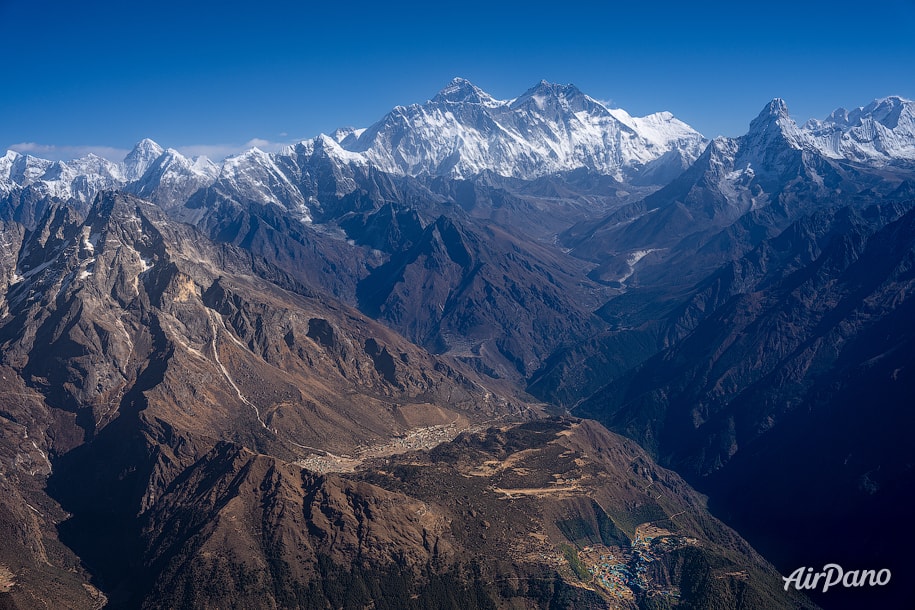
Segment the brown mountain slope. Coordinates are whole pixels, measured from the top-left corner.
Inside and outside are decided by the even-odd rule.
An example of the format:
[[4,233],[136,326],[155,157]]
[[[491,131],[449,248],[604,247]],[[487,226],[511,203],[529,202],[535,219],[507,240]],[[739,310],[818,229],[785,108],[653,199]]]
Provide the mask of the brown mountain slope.
[[[447,362],[432,356],[358,313],[308,289],[275,268],[231,246],[216,246],[187,226],[168,221],[156,207],[127,195],[102,195],[84,220],[67,208],[52,209],[31,233],[8,226],[0,296],[0,384],[0,427],[4,460],[0,467],[0,482],[6,487],[0,519],[12,541],[0,562],[16,584],[9,593],[28,608],[31,594],[60,606],[87,607],[101,603],[79,584],[78,559],[57,541],[56,529],[66,515],[43,491],[44,479],[64,455],[83,447],[126,416],[116,429],[129,438],[147,438],[135,420],[139,411],[159,426],[215,440],[224,439],[292,460],[367,449],[410,431],[421,444],[431,437],[452,435],[474,422],[519,415],[525,403],[486,389]],[[101,460],[126,471],[147,468],[147,451],[119,444]],[[96,474],[79,471],[71,484],[85,488]],[[138,445],[155,454],[156,441]],[[141,457],[119,458],[138,450]]]
[[276,269],[232,247],[215,246],[188,227],[167,221],[155,206],[121,195],[110,195],[99,202],[83,223],[62,208],[24,243],[14,282],[5,295],[8,312],[0,327],[5,361],[58,407],[75,410],[80,424],[90,436],[117,415],[119,406],[140,400],[153,414],[182,428],[292,455],[301,454],[303,445],[342,451],[420,425],[447,424],[489,418],[511,410],[505,399],[497,398],[444,361],[433,358],[376,323],[307,289]]
[[[637,446],[589,422],[553,419],[466,433],[436,449],[381,458],[350,474],[318,474],[232,444],[181,435],[141,413],[137,418],[124,417],[104,430],[88,450],[69,455],[51,485],[76,516],[62,531],[66,540],[91,564],[115,607],[269,607],[485,608],[506,607],[627,608],[673,605],[708,608],[809,607],[802,599],[781,592],[781,577],[730,530],[708,515],[702,499],[674,474],[656,467]],[[92,467],[101,475],[89,486],[74,486],[69,475]],[[105,456],[133,454],[135,468],[114,467]],[[131,498],[140,505],[136,516],[116,513]],[[91,516],[96,511],[110,510],[104,525]]]

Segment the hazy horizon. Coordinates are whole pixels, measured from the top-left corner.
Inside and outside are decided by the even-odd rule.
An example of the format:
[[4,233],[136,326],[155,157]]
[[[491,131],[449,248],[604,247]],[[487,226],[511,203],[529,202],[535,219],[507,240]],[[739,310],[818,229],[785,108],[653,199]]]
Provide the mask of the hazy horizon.
[[358,4],[309,7],[290,2],[197,4],[159,3],[153,9],[104,1],[87,7],[54,1],[43,5],[41,13],[23,4],[0,1],[0,29],[8,48],[6,91],[0,98],[0,148],[67,160],[89,151],[117,160],[137,142],[146,137],[190,155],[203,154],[215,160],[256,143],[268,150],[347,126],[367,127],[395,106],[425,102],[457,75],[466,78],[498,99],[512,99],[541,80],[574,84],[588,95],[638,116],[667,110],[708,137],[742,135],[759,110],[774,97],[784,98],[797,122],[824,117],[838,107],[855,108],[891,94],[915,99],[911,68],[915,60],[915,1],[892,0],[875,13],[850,2],[808,7],[780,0],[761,7],[716,2],[699,7],[665,2],[644,6],[577,6],[560,9],[550,5],[465,3],[452,7]]

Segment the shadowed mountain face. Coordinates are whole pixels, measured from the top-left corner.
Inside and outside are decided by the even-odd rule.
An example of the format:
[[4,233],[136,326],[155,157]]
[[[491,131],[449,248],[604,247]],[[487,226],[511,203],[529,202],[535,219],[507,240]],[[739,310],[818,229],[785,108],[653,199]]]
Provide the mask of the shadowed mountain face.
[[603,282],[630,286],[647,285],[668,290],[690,286],[723,263],[741,255],[761,240],[779,233],[796,220],[820,209],[846,205],[868,205],[884,199],[904,200],[912,174],[911,168],[866,165],[829,157],[811,145],[789,116],[782,100],[772,101],[751,124],[749,133],[737,139],[716,138],[695,163],[666,186],[638,202],[622,207],[599,221],[578,224],[563,234],[563,241],[575,254],[598,264],[589,276]]
[[[774,239],[764,241],[746,256],[729,264],[700,285],[692,299],[672,315],[669,326],[674,346],[655,356],[638,371],[619,382],[626,392],[608,388],[601,396],[609,397],[650,426],[665,425],[636,405],[641,388],[658,389],[673,402],[691,405],[690,430],[699,428],[724,406],[757,394],[752,404],[782,406],[782,413],[791,411],[791,404],[806,403],[801,397],[812,390],[817,376],[841,378],[884,353],[896,353],[907,340],[904,326],[874,353],[861,348],[874,340],[864,338],[885,325],[888,316],[901,319],[908,300],[895,297],[908,291],[912,238],[912,202],[907,205],[880,206],[859,211],[846,208],[816,214],[799,222]],[[729,442],[716,443],[724,453],[709,452],[704,459],[693,464],[696,474],[707,474],[727,462]],[[745,432],[757,436],[777,424],[770,413],[760,411]],[[669,439],[685,445],[684,428],[662,436],[655,427],[653,432],[643,431],[657,449]]]
[[[714,506],[730,517],[746,536],[783,566],[833,563],[879,565],[903,574],[913,566],[905,548],[912,542],[906,532],[883,544],[875,535],[873,524],[897,521],[901,493],[911,488],[914,453],[904,434],[914,423],[907,398],[912,391],[906,374],[914,352],[911,318],[912,264],[915,259],[915,218],[911,203],[854,210],[847,207],[813,214],[719,271],[698,287],[693,298],[670,319],[670,333],[682,338],[587,399],[576,410],[634,438],[653,451],[660,461],[683,473],[716,500]],[[888,600],[900,598],[902,583],[882,592]],[[847,600],[852,605],[877,598],[873,592]],[[862,524],[848,531],[849,523]]]
[[[622,208],[597,225],[574,227],[565,237],[578,239],[579,252],[600,264],[590,275],[620,291],[597,311],[610,326],[587,341],[561,347],[530,380],[529,390],[545,399],[557,401],[640,442],[663,464],[675,469],[712,498],[712,506],[788,573],[800,566],[875,565],[903,574],[911,570],[907,538],[884,541],[878,524],[899,521],[900,495],[912,490],[910,444],[892,431],[911,428],[906,374],[913,349],[909,329],[913,231],[910,169],[904,159],[892,164],[856,164],[806,147],[777,105],[770,105],[743,139],[713,142],[701,159],[675,181],[636,205]],[[868,603],[898,604],[907,595],[904,581],[876,591],[841,591],[815,597],[825,607],[856,607]],[[686,214],[675,223],[674,210]]]
[[470,363],[493,377],[515,379],[529,375],[560,342],[587,335],[591,328],[601,323],[587,309],[588,294],[576,282],[574,262],[547,248],[522,241],[497,228],[479,229],[441,216],[426,227],[410,248],[393,253],[388,261],[375,269],[358,285],[357,294],[361,310],[401,331],[405,336],[435,352],[450,354]]

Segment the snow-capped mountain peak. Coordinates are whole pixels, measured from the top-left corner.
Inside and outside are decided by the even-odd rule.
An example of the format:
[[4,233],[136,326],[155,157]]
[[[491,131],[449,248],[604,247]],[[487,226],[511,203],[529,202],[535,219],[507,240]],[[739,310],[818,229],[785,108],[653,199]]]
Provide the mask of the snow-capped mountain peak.
[[14,166],[21,155],[15,151],[9,150],[2,156],[0,156],[0,181],[7,181],[11,179]]
[[344,127],[335,130],[332,135],[333,139],[338,143],[343,144],[347,141],[353,141],[359,137],[365,130],[364,128]]
[[607,110],[614,118],[657,146],[663,146],[671,142],[692,140],[696,132],[689,125],[678,119],[668,111],[658,112],[641,117],[634,117],[622,108],[613,108]]
[[[226,160],[218,167],[204,159],[191,161],[147,138],[137,143],[120,164],[88,157],[52,168],[52,162],[11,153],[0,160],[0,180],[22,189],[32,184],[48,195],[67,197],[77,192],[85,202],[101,189],[124,188],[151,199],[187,193],[190,188],[210,186],[216,181],[255,194],[252,199],[300,206],[290,184],[305,174],[299,158],[327,158],[337,165],[373,165],[376,169],[397,175],[466,178],[488,170],[499,175],[530,179],[552,173],[584,168],[622,180],[638,176],[641,181],[662,181],[664,176],[676,174],[698,157],[707,142],[700,134],[668,113],[658,113],[639,118],[620,110],[612,112],[574,86],[540,82],[512,100],[498,100],[464,78],[455,78],[427,103],[397,107],[368,129],[338,129],[332,137],[322,135],[272,155],[255,148]],[[281,189],[283,194],[270,194],[272,185]]]
[[907,109],[911,110],[912,102],[897,96],[891,96],[876,100],[867,106],[857,110],[849,115],[850,123],[859,124],[867,117],[889,129],[895,129],[900,126],[900,121]]
[[[220,168],[205,157],[189,159],[176,150],[169,147],[149,163],[141,177],[126,186],[126,190],[166,207],[183,204],[198,189],[209,185],[215,180]],[[156,146],[146,145],[151,154],[159,145],[149,140],[144,142],[151,143]]]
[[146,171],[163,153],[164,149],[151,139],[147,138],[137,143],[131,151],[124,159],[124,173],[126,181],[131,181],[139,179]]
[[429,101],[433,103],[466,103],[490,105],[499,103],[494,98],[469,81],[460,77],[456,77],[434,97]]
[[746,138],[753,140],[766,147],[771,145],[773,141],[783,141],[788,143],[792,148],[801,149],[805,139],[794,120],[790,116],[787,105],[783,99],[774,97],[763,109],[755,119],[751,122],[749,131]]
[[770,116],[785,117],[790,117],[787,105],[784,99],[777,97],[771,100],[762,111],[762,113],[766,113]]
[[[239,155],[225,158],[215,184],[226,192],[248,201],[275,205],[296,211],[302,220],[307,221],[311,218],[304,196],[294,183],[291,176],[277,165],[277,156],[255,147]],[[335,142],[327,136],[322,136],[322,141]]]
[[915,102],[896,96],[892,96],[875,100],[866,106],[849,111],[839,108],[823,120],[812,119],[804,125],[803,130],[808,141],[827,156],[869,163],[888,163],[898,160],[915,160]]
[[619,107],[611,109],[573,86],[541,81],[516,98],[500,101],[465,79],[456,77],[428,102],[397,107],[368,129],[344,128],[268,154],[256,147],[216,164],[203,157],[190,159],[149,139],[140,140],[120,164],[92,155],[63,163],[9,151],[0,158],[0,196],[29,191],[30,195],[88,202],[102,189],[124,189],[166,206],[183,205],[197,190],[213,187],[239,200],[275,204],[298,211],[303,221],[320,205],[313,177],[333,175],[338,196],[354,190],[353,171],[365,172],[365,166],[395,175],[467,178],[485,172],[525,179],[583,168],[638,185],[665,185],[702,155],[702,163],[722,186],[721,191],[739,190],[750,181],[775,185],[784,177],[799,176],[817,155],[878,164],[915,161],[915,102],[891,95],[854,110],[839,109],[823,120],[811,120],[800,128],[791,117],[784,99],[776,98],[766,104],[743,137],[717,140],[711,144],[692,128],[665,110],[637,118]]
[[599,114],[606,112],[606,108],[582,92],[573,84],[562,85],[551,83],[543,80],[510,103],[511,108],[515,110],[524,109],[542,111],[562,111],[575,113],[582,111],[595,112]]
[[9,150],[2,156],[0,156],[0,196],[4,196],[11,192],[15,187],[16,183],[13,179],[13,172],[18,160],[22,156],[14,151]]
[[[329,157],[345,163],[350,163],[360,165],[365,165],[366,161],[365,157],[358,153],[345,149],[338,140],[325,134],[321,134],[309,142],[312,152],[321,152]],[[354,134],[360,130],[354,130]]]
[[123,179],[121,165],[90,153],[84,157],[65,162],[42,159],[34,156],[9,152],[0,159],[0,180],[3,184],[0,188],[0,192],[7,194],[17,189],[30,189],[40,197],[55,197],[63,200],[74,199],[87,203],[99,189],[119,185]]
[[[617,119],[601,104],[583,93],[573,85],[560,85],[542,81],[511,101],[497,100],[465,79],[453,79],[437,96],[423,104],[395,108],[379,122],[360,133],[354,132],[336,140],[343,149],[363,155],[368,162],[389,173],[414,176],[424,175],[468,177],[487,170],[501,175],[529,179],[556,172],[585,168],[621,179],[637,174],[672,150],[681,151],[676,164],[689,163],[698,156],[705,143],[702,135],[668,115],[660,114],[644,123],[633,121],[627,124]],[[639,129],[650,125],[649,134],[642,135]]]

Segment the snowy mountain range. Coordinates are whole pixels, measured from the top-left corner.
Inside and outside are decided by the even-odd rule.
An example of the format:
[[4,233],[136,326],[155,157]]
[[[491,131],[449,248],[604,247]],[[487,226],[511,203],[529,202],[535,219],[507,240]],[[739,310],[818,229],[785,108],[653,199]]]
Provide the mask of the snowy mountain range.
[[803,131],[810,142],[826,156],[866,162],[891,162],[898,159],[915,160],[915,102],[898,97],[889,97],[876,100],[864,107],[849,111],[840,107],[824,120],[810,120],[803,126]]
[[706,143],[702,135],[667,112],[636,118],[621,110],[610,110],[571,85],[562,86],[543,81],[513,100],[497,100],[464,79],[457,78],[426,104],[398,107],[369,129],[352,131],[339,141],[344,149],[362,154],[373,165],[390,173],[415,176],[424,174],[460,178],[472,176],[486,170],[505,176],[529,179],[548,174],[585,167],[620,180],[632,178],[655,162],[672,162],[664,155],[676,150],[687,164],[696,158]]
[[[831,193],[836,197],[842,197],[868,186],[879,191],[890,191],[899,185],[900,177],[892,178],[886,173],[880,174],[879,184],[872,183],[857,169],[875,169],[894,165],[907,166],[915,157],[915,104],[900,98],[887,98],[851,112],[839,109],[824,121],[811,121],[799,127],[791,117],[785,102],[777,97],[752,121],[748,133],[738,138],[716,138],[686,175],[703,175],[703,179],[691,186],[694,193],[702,189],[707,200],[712,192],[720,205],[732,208],[732,213],[722,216],[733,218],[751,210],[764,207],[781,193],[803,188],[806,199]],[[720,209],[709,210],[711,215],[721,216]]]
[[67,162],[51,161],[10,151],[0,158],[0,198],[27,190],[33,196],[90,202],[101,189],[122,189],[168,207],[184,204],[199,189],[216,185],[225,193],[234,192],[248,201],[277,204],[297,212],[301,219],[309,221],[312,193],[303,185],[312,165],[330,163],[335,173],[346,173],[345,168],[368,167],[397,176],[467,178],[486,172],[512,178],[529,179],[583,168],[625,183],[663,186],[703,156],[727,156],[726,182],[744,181],[776,160],[758,157],[773,137],[786,140],[790,149],[814,151],[826,157],[874,165],[915,161],[915,102],[892,96],[851,111],[839,108],[823,121],[812,120],[800,127],[789,116],[783,100],[773,100],[751,126],[750,133],[741,140],[720,138],[710,143],[702,135],[666,111],[635,118],[622,109],[610,109],[572,86],[542,82],[512,100],[497,100],[468,81],[457,77],[427,103],[398,107],[367,129],[344,128],[291,146],[277,153],[266,153],[255,148],[217,164],[204,157],[190,158],[147,139],[139,142],[121,163],[91,155]]

